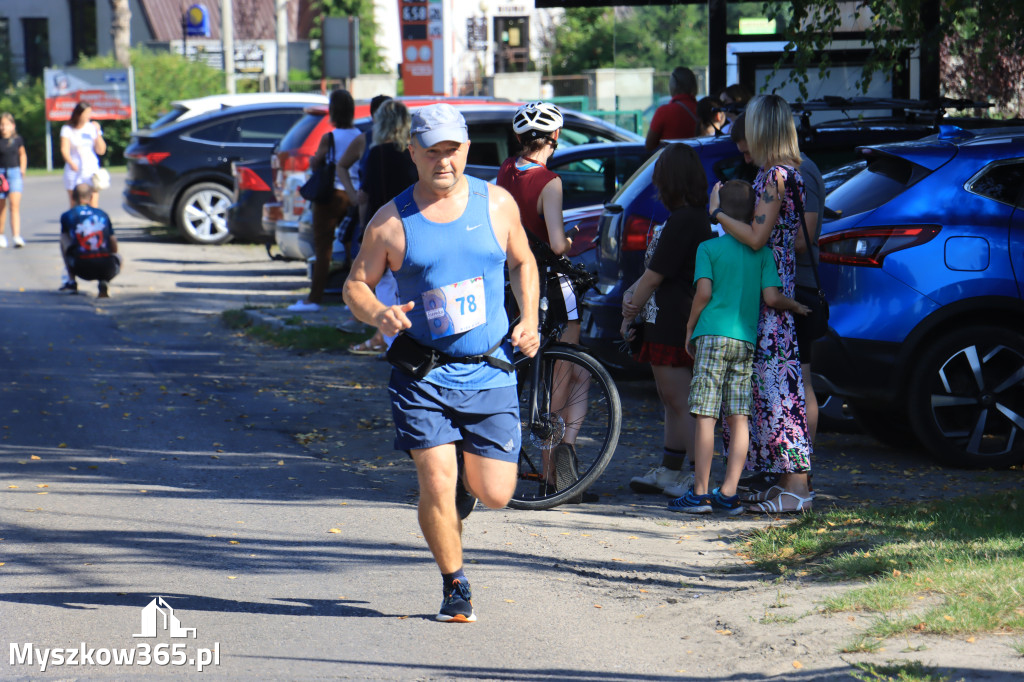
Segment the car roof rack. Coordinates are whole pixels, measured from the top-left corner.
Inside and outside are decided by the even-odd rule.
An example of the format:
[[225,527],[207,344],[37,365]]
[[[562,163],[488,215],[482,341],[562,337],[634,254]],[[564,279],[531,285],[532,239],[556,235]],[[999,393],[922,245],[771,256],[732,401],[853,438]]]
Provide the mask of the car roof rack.
[[926,100],[876,97],[848,97],[826,96],[819,99],[789,103],[793,111],[830,111],[851,109],[864,110],[892,110],[897,109],[921,112],[937,112],[949,109],[987,109],[993,105],[988,102],[943,97]]

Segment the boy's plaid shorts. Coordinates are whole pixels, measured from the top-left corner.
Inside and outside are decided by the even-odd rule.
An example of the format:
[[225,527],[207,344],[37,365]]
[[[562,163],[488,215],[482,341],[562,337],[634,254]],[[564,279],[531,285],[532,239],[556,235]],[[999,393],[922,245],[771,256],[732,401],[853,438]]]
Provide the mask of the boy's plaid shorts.
[[696,351],[689,401],[689,409],[692,414],[717,418],[740,414],[750,416],[751,410],[753,344],[723,336],[701,336],[694,340]]

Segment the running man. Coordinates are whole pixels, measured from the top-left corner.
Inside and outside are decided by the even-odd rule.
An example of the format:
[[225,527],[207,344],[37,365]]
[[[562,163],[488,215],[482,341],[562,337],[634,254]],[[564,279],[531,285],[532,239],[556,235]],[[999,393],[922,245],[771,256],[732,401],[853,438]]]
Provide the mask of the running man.
[[[420,493],[418,513],[420,527],[443,577],[443,600],[437,619],[446,622],[475,622],[469,583],[463,572],[461,521],[471,511],[476,498],[493,510],[506,506],[516,488],[520,430],[516,377],[511,364],[512,344],[531,357],[538,351],[538,272],[513,199],[505,190],[464,174],[469,146],[468,131],[463,115],[446,103],[417,109],[412,118],[410,151],[419,180],[372,217],[344,288],[344,297],[357,319],[380,328],[385,335],[399,335],[389,353],[393,368],[389,389],[396,430],[395,448],[407,451],[416,463]],[[503,303],[505,263],[523,319],[511,332],[511,345],[504,340],[509,326]],[[373,290],[388,268],[395,274],[402,304],[387,306],[378,301]],[[424,374],[413,369],[439,352],[438,365]]]

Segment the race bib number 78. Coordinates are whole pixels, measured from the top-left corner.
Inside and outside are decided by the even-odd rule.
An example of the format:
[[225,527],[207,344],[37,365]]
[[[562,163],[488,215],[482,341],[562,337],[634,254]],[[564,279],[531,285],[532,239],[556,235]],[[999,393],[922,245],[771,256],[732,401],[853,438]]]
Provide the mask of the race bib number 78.
[[422,296],[428,327],[432,337],[436,339],[465,332],[483,325],[486,321],[483,277],[476,277],[427,291]]

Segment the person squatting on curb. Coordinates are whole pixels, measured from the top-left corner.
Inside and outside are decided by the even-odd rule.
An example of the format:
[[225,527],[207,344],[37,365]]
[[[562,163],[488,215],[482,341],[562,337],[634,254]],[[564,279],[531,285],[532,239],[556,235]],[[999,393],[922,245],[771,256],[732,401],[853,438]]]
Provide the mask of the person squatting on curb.
[[74,188],[72,195],[77,206],[61,214],[61,226],[60,247],[66,266],[65,281],[60,290],[77,293],[76,277],[92,281],[98,281],[98,298],[109,298],[108,283],[120,272],[121,256],[117,253],[118,247],[109,216],[102,210],[91,206],[94,195],[94,188],[86,183],[81,183]]
[[[362,246],[344,286],[344,298],[357,319],[380,328],[387,335],[399,334],[387,355],[394,368],[388,388],[396,427],[395,448],[409,452],[416,466],[420,492],[417,519],[443,577],[443,599],[437,619],[446,622],[475,622],[469,583],[463,572],[461,521],[472,510],[476,497],[493,510],[506,506],[515,491],[520,438],[518,399],[504,304],[504,267],[507,261],[510,282],[523,317],[511,333],[510,342],[531,358],[538,351],[538,272],[515,203],[506,190],[464,174],[470,142],[464,117],[450,104],[438,104],[418,109],[412,117],[410,153],[418,174],[417,182],[383,207],[369,223]],[[388,268],[395,275],[402,304],[388,306],[377,300],[373,290]]]

